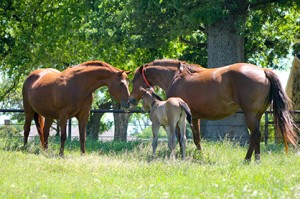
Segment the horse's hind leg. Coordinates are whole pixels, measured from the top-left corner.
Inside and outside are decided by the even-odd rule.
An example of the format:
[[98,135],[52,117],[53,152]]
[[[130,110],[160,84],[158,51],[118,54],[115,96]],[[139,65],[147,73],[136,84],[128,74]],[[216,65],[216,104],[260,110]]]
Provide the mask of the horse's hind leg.
[[66,132],[67,118],[63,117],[65,118],[60,118],[59,120],[60,126],[59,124],[61,131],[61,141],[60,154],[59,152],[60,156],[64,156],[64,146],[66,139]]
[[251,132],[250,139],[249,147],[245,158],[246,161],[251,161],[251,157],[253,153],[254,150],[255,152],[255,160],[258,161],[260,160],[260,142],[261,134],[259,128],[259,124],[261,116],[256,115],[258,114],[252,113],[246,113],[245,111],[245,116],[246,122],[248,127]]
[[152,130],[153,136],[152,147],[153,151],[153,155],[154,157],[156,152],[158,141],[158,133],[160,126],[160,124],[152,123]]
[[36,126],[40,139],[41,144],[43,148],[44,149],[45,149],[44,134],[44,117],[43,117],[37,113],[34,113],[34,118]]
[[25,110],[25,117],[24,132],[24,148],[25,148],[28,142],[28,139],[30,131],[31,122],[34,116],[34,112],[29,112],[31,111],[26,112]]
[[197,118],[192,118],[192,122],[193,126],[191,127],[193,135],[193,139],[196,146],[198,150],[201,150],[201,146],[200,141],[201,141],[200,134],[200,120]]
[[171,151],[170,157],[171,159],[175,159],[175,154],[176,156],[175,152],[176,142],[176,137],[175,133],[176,125],[172,126],[165,126],[165,130],[167,131],[168,141],[168,146]]
[[183,114],[178,123],[178,124],[180,131],[180,140],[179,138],[181,145],[181,153],[183,161],[185,159],[186,147],[186,123],[185,116],[186,118],[185,114]]
[[48,141],[50,128],[53,122],[53,119],[47,118],[45,118],[44,134],[44,139],[45,149],[48,149]]

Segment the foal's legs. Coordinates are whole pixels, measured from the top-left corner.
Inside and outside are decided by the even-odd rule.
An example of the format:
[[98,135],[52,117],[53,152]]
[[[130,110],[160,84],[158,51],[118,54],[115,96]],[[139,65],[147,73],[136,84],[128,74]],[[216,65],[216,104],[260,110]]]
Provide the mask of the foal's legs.
[[182,159],[185,159],[186,145],[186,121],[185,117],[186,117],[184,113],[183,116],[184,117],[181,117],[178,123],[178,125],[180,129],[180,137],[179,141],[180,141],[182,147],[181,150]]
[[153,139],[152,144],[153,152],[153,156],[155,155],[157,147],[158,139],[158,133],[160,126],[160,124],[158,123],[152,123],[152,127]]
[[180,137],[181,139],[181,132],[179,126],[180,125],[176,125],[176,127],[175,131],[176,137],[178,141],[180,148],[181,153],[182,151],[182,145]]
[[260,142],[261,134],[259,128],[260,119],[261,117],[254,113],[246,113],[245,111],[245,117],[247,125],[251,132],[250,139],[249,149],[248,150],[245,159],[247,161],[251,161],[251,157],[253,153],[254,150],[255,152],[255,160],[258,161],[260,160]]
[[45,118],[44,134],[44,137],[45,149],[48,149],[48,141],[50,128],[53,122],[53,119],[47,118]]
[[175,159],[175,152],[176,142],[176,138],[175,134],[176,124],[169,126],[165,126],[165,129],[167,133],[168,139],[168,146],[171,151],[170,157],[171,159]]
[[200,119],[196,118],[193,117],[192,120],[192,124],[193,126],[191,127],[193,135],[193,139],[196,146],[198,150],[201,150],[200,140],[201,142],[200,133]]

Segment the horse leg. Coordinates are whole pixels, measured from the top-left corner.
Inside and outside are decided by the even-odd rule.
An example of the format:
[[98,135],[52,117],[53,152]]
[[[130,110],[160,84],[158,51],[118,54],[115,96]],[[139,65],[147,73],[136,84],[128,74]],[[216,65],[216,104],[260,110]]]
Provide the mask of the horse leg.
[[37,129],[40,139],[41,144],[44,150],[45,150],[44,134],[44,117],[37,113],[34,113],[34,118]]
[[33,118],[34,114],[33,112],[26,112],[25,110],[25,117],[24,132],[24,148],[25,148],[28,142],[28,139],[30,131],[31,122]]
[[245,161],[251,161],[251,157],[253,153],[254,150],[255,152],[255,160],[258,161],[260,160],[260,142],[261,134],[259,128],[260,117],[257,116],[257,114],[251,113],[246,113],[245,111],[245,117],[247,125],[251,133],[250,138],[250,142],[249,146],[245,159]]
[[66,132],[67,118],[60,118],[59,120],[61,132],[61,141],[60,154],[59,152],[60,156],[62,156],[63,158],[64,154],[64,146],[66,139]]
[[178,123],[178,125],[180,129],[180,139],[179,139],[181,144],[181,148],[182,146],[181,151],[182,158],[183,160],[185,159],[186,145],[186,125],[185,114],[184,117],[181,117]]
[[182,150],[183,145],[182,147],[181,136],[181,131],[179,125],[176,125],[176,127],[175,131],[176,137],[178,141],[180,147],[180,151],[182,154],[182,152],[183,148]]
[[192,128],[193,138],[195,144],[198,150],[201,150],[200,140],[201,142],[200,133],[200,120],[196,118],[192,118],[192,125],[194,125],[190,128]]
[[170,159],[175,159],[175,154],[176,156],[175,152],[176,142],[176,135],[175,131],[176,127],[176,124],[172,125],[168,126],[169,127],[165,129],[170,132],[166,133],[168,134],[168,144],[170,151],[171,149]]
[[48,141],[50,128],[53,122],[53,119],[47,118],[45,118],[44,134],[44,139],[45,149],[48,149]]
[[153,136],[152,147],[153,151],[153,155],[154,157],[156,152],[158,141],[158,134],[160,126],[160,124],[154,123],[152,123],[152,130]]
[[79,135],[80,139],[81,153],[83,156],[85,153],[85,149],[86,133],[86,128],[89,116],[89,108],[88,110],[87,108],[88,111],[81,111],[80,113],[77,117],[77,119],[79,123]]

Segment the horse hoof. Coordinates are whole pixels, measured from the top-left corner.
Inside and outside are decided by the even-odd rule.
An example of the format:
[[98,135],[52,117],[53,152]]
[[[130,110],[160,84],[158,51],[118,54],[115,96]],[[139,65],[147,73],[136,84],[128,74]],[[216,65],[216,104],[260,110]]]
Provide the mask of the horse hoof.
[[244,159],[244,164],[250,164],[251,160],[251,158],[249,159]]

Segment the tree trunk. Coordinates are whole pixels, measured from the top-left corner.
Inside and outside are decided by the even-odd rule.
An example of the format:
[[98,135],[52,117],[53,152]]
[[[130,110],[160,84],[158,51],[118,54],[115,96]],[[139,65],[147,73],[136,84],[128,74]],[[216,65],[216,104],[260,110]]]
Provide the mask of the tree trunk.
[[[100,121],[104,113],[93,113],[90,115],[90,119],[87,125],[87,136],[91,137],[93,139],[98,140],[99,136],[100,128]],[[110,102],[105,102],[107,103],[100,104],[98,107],[99,110],[104,109],[109,109],[111,107],[112,103]]]
[[[114,140],[121,141],[127,142],[127,131],[129,119],[131,115],[131,113],[114,113],[114,127],[115,125],[114,134]],[[120,104],[115,104],[117,103],[113,104],[113,109],[115,110],[120,108]]]
[[[241,16],[229,16],[227,19],[220,21],[215,24],[210,26],[207,30],[208,38],[208,67],[210,68],[219,67],[235,63],[244,61],[244,39],[241,35],[236,25],[237,20],[241,20]],[[238,113],[228,117],[222,120],[213,121],[201,120],[201,126],[202,136],[210,140],[218,140],[226,138],[239,141],[241,144],[245,144],[248,140],[249,135],[248,131],[243,114]]]

